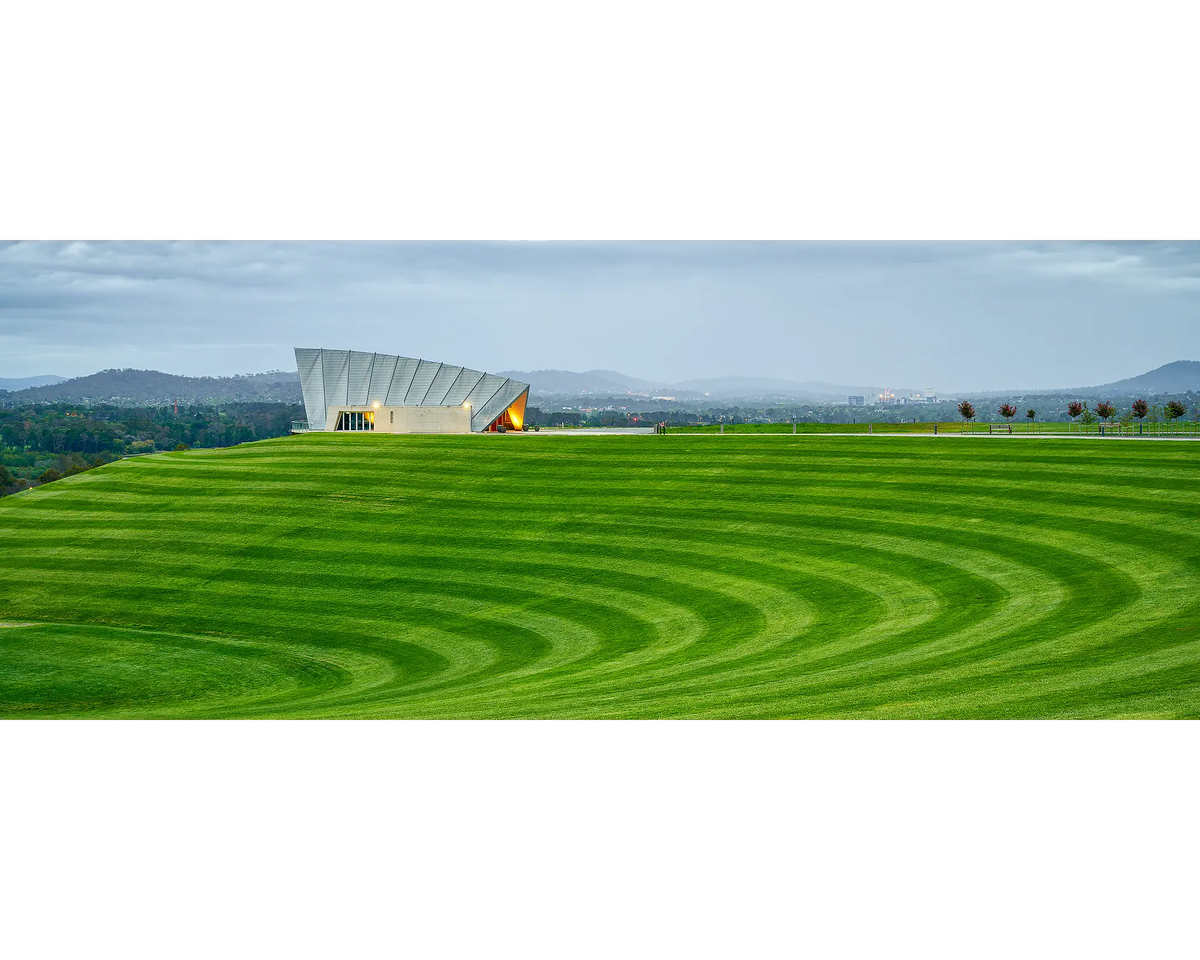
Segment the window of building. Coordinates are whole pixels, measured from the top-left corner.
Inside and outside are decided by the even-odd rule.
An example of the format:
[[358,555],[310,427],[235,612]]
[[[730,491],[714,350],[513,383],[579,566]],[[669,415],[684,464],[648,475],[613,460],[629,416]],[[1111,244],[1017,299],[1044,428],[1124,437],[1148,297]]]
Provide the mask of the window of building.
[[374,429],[374,411],[341,411],[335,427],[335,431],[369,431]]

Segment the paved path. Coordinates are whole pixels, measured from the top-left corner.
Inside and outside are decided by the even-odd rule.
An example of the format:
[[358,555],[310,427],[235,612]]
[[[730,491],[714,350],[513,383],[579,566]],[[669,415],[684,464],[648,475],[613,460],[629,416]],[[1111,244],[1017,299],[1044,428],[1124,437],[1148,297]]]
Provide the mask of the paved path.
[[520,431],[520,435],[539,436],[560,436],[565,435],[580,436],[653,435],[655,430],[652,426],[642,428],[544,428],[540,431],[534,431],[530,430]]
[[940,432],[936,434],[929,432],[910,432],[846,433],[838,432],[816,433],[736,433],[722,434],[707,432],[673,432],[669,435],[695,437],[699,436],[776,437],[795,439],[802,437],[919,438],[955,438],[968,439],[972,438],[995,439],[1040,439],[1153,441],[1200,441],[1200,435],[1147,435],[1139,436],[1133,435],[1053,434],[998,433],[994,434],[978,433]]
[[[790,438],[848,437],[897,438],[1020,439],[1043,440],[1067,439],[1072,440],[1178,441],[1200,441],[1200,435],[1118,435],[1076,434],[978,433],[942,431],[936,434],[929,432],[898,432],[856,433],[844,432],[812,433],[746,433],[732,432],[725,434],[707,431],[699,432],[670,431],[669,436],[681,436]],[[505,436],[510,434],[526,436],[609,436],[654,435],[654,427],[640,428],[544,428],[540,431],[509,431]],[[484,434],[488,436],[500,436],[500,434]]]

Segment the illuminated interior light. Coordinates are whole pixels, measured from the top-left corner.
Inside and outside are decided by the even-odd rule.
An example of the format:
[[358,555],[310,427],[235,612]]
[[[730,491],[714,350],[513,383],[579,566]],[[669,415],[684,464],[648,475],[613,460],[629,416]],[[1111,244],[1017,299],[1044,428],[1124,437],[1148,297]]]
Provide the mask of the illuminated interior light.
[[512,405],[507,408],[506,413],[514,428],[518,431],[523,430],[523,422],[528,394],[526,390]]

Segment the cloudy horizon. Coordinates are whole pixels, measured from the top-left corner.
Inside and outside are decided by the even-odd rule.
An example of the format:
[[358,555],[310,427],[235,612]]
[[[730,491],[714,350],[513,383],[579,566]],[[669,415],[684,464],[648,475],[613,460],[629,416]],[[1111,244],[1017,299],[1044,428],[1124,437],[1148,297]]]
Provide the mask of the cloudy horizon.
[[490,370],[607,369],[666,384],[702,377],[757,376],[802,381],[934,388],[943,393],[966,390],[1065,388],[1111,382],[1199,354],[1196,321],[1200,304],[1200,243],[884,243],[880,242],[372,243],[294,242],[41,242],[0,244],[0,377],[83,376],[110,367],[147,368],[194,376],[295,369],[293,346],[324,346],[420,356]]

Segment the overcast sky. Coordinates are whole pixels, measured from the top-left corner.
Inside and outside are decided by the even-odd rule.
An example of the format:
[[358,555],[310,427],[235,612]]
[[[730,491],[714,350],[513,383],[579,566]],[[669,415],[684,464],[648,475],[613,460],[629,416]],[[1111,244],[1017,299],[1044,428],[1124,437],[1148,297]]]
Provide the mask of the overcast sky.
[[1135,375],[1175,359],[1200,359],[1200,244],[1088,243],[307,243],[63,243],[9,243],[0,247],[0,377],[85,375],[107,367],[140,367],[192,375],[222,375],[294,368],[293,346],[347,348],[415,356],[488,370],[609,369],[666,383],[700,376],[759,375],[789,379],[953,390],[1085,386]]

